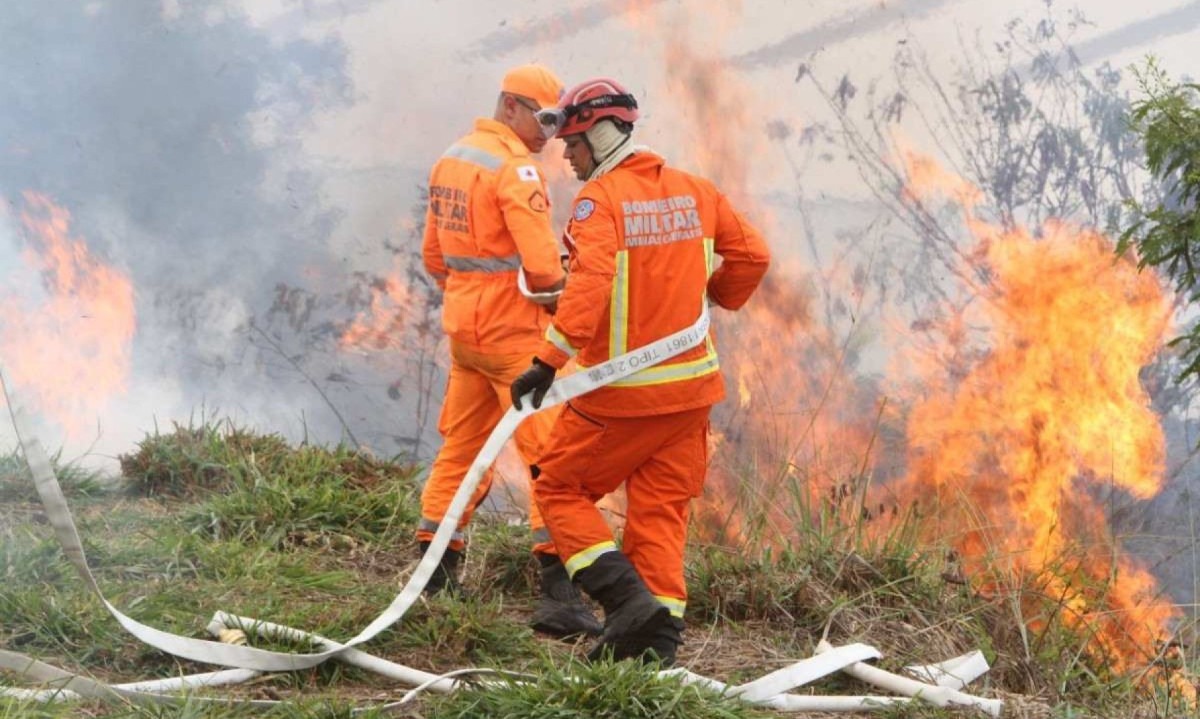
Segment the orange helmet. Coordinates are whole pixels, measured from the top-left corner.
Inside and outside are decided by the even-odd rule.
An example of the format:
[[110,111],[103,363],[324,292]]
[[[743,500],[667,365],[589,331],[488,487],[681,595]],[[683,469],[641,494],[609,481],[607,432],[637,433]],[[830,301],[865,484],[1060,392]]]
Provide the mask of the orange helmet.
[[565,91],[557,107],[540,110],[537,117],[542,126],[543,134],[549,137],[562,137],[584,132],[601,119],[608,118],[632,125],[639,117],[636,99],[617,81],[607,78],[595,78],[583,82]]

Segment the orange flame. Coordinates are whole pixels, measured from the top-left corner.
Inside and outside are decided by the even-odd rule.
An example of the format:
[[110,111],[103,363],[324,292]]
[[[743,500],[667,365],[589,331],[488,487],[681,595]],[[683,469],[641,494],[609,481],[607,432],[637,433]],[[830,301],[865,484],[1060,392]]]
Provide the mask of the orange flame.
[[[131,344],[135,329],[133,286],[127,276],[93,256],[84,240],[70,236],[71,214],[44,195],[26,191],[20,217],[29,245],[21,254],[27,266],[41,274],[41,288],[21,294],[9,290],[0,295],[0,351],[8,377],[32,405],[62,426],[72,440],[82,438],[94,417],[114,395],[126,389],[131,366]],[[8,283],[9,287],[28,285],[27,279],[18,276]]]
[[377,350],[398,348],[403,337],[408,315],[407,309],[411,301],[411,293],[400,278],[401,272],[397,271],[387,277],[374,280],[368,286],[367,309],[359,313],[342,332],[339,338],[339,345],[343,348],[367,347]]
[[[1107,238],[1063,223],[1049,224],[1036,239],[1026,230],[995,228],[975,215],[985,194],[931,159],[909,152],[904,200],[915,203],[932,195],[952,198],[961,208],[978,245],[959,257],[971,272],[954,277],[974,299],[926,323],[928,332],[905,339],[931,341],[903,369],[918,388],[907,413],[893,402],[881,408],[877,392],[847,371],[863,313],[848,306],[845,337],[814,317],[816,287],[800,269],[777,257],[768,280],[737,318],[737,332],[718,326],[722,363],[737,381],[729,422],[710,433],[710,472],[704,496],[695,503],[696,530],[710,537],[780,542],[792,537],[784,494],[792,491],[812,509],[830,492],[836,502],[849,494],[846,478],[861,480],[881,469],[868,461],[885,409],[907,421],[908,475],[891,490],[905,497],[921,497],[930,538],[950,538],[979,574],[997,557],[1042,578],[1042,588],[1079,627],[1095,626],[1098,647],[1121,669],[1142,658],[1178,612],[1157,600],[1153,577],[1120,555],[1115,537],[1106,528],[1098,493],[1110,485],[1141,499],[1158,492],[1164,451],[1161,430],[1137,379],[1138,371],[1160,346],[1170,312],[1159,285],[1127,263],[1115,263]],[[697,42],[690,28],[655,26],[655,16],[665,11],[644,0],[625,0],[627,23],[663,48],[663,86],[648,94],[646,126],[663,129],[660,149],[676,165],[711,177],[762,227],[772,219],[751,203],[749,182],[763,175],[762,163],[748,163],[769,154],[754,123],[763,110],[723,62],[718,42]],[[820,279],[852,305],[867,293],[862,269],[835,265]],[[1087,549],[1081,563],[1067,564],[1063,554],[1075,544]],[[747,500],[764,516],[742,511]],[[1034,615],[1031,627],[1049,618]]]
[[907,356],[919,391],[907,420],[909,475],[893,490],[905,501],[918,501],[927,516],[926,533],[955,544],[975,578],[996,577],[995,562],[1006,562],[1019,574],[1038,578],[1045,596],[1054,599],[1068,624],[1095,632],[1097,650],[1120,672],[1150,658],[1179,611],[1158,599],[1155,580],[1121,552],[1106,522],[1100,496],[1115,487],[1141,500],[1161,490],[1166,446],[1161,428],[1138,374],[1161,347],[1169,327],[1170,305],[1156,277],[1126,260],[1115,260],[1111,241],[1096,232],[1059,222],[1047,223],[1037,239],[1022,227],[1003,229],[978,219],[973,210],[982,193],[926,157],[907,151],[905,200],[913,203],[946,196],[960,205],[977,246],[968,256],[976,276],[989,278],[979,297],[959,308],[943,308],[944,316],[921,327],[939,330],[949,346]]
[[[814,283],[799,263],[777,252],[770,275],[754,297],[735,317],[717,312],[715,333],[720,344],[721,364],[735,381],[734,396],[718,411],[711,434],[710,467],[703,496],[695,502],[693,527],[704,540],[734,543],[783,541],[796,525],[797,493],[809,495],[799,504],[811,506],[827,487],[859,472],[872,436],[870,402],[845,370],[846,341],[813,319]],[[711,0],[700,10],[689,4],[686,15],[656,24],[655,19],[675,11],[635,0],[626,0],[628,23],[645,35],[647,43],[662,43],[664,73],[659,88],[649,91],[646,106],[653,114],[646,127],[660,132],[652,144],[675,166],[709,177],[770,237],[773,217],[752,195],[751,181],[764,185],[782,165],[763,160],[775,156],[763,118],[772,100],[758,96],[726,61],[723,46],[742,6],[732,0]],[[852,282],[852,268],[837,267],[827,279],[832,286]],[[690,22],[704,14],[706,23]]]
[[[1099,492],[1113,486],[1138,499],[1155,495],[1161,482],[1164,448],[1161,429],[1138,380],[1138,371],[1161,346],[1171,310],[1157,282],[1126,262],[1114,263],[1111,243],[1101,235],[1060,223],[1047,224],[1036,241],[1026,230],[994,228],[975,214],[985,194],[930,158],[908,152],[906,202],[935,195],[956,201],[978,246],[959,254],[964,306],[928,323],[926,354],[910,356],[907,371],[920,389],[907,416],[908,475],[893,491],[937,499],[924,530],[940,540],[949,530],[974,571],[1001,552],[1021,571],[1045,574],[1042,591],[1056,597],[1077,627],[1096,625],[1097,645],[1119,669],[1144,659],[1177,611],[1155,599],[1154,578],[1120,554],[1115,538],[1106,530]],[[696,504],[697,529],[711,537],[763,541],[789,536],[786,494],[813,511],[830,491],[835,505],[881,468],[868,463],[882,420],[900,418],[904,408],[880,406],[877,393],[860,385],[846,368],[856,340],[858,309],[846,307],[846,337],[835,337],[834,323],[813,321],[814,288],[803,272],[779,261],[756,298],[739,313],[737,335],[722,336],[722,364],[735,369],[737,393],[729,426],[713,432],[714,461],[704,495]],[[749,200],[749,159],[764,155],[754,146],[753,99],[708,44],[699,52],[686,31],[665,34],[666,103],[659,103],[654,117],[680,139],[678,163],[710,176],[762,225],[770,222]],[[823,270],[827,286],[861,302],[864,292],[861,268],[836,266]],[[1057,576],[1051,571],[1073,545],[1087,548],[1087,562]],[[646,4],[629,0],[629,23],[653,31]],[[738,513],[750,501],[758,512]],[[866,506],[880,506],[875,495]]]

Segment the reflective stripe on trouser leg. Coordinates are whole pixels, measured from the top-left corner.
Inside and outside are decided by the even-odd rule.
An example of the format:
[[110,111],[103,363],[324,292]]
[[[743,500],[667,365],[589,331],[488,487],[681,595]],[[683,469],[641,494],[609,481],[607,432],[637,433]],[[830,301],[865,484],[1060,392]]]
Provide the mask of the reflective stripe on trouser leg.
[[583,550],[572,555],[565,560],[564,564],[569,576],[573,579],[576,573],[591,566],[601,555],[610,552],[617,551],[615,542],[611,540],[606,540]]
[[633,472],[626,484],[626,525],[623,538],[623,550],[644,580],[649,590],[669,608],[674,616],[682,618],[687,596],[684,568],[684,556],[691,500],[702,492],[707,462],[707,428],[709,407],[661,416],[661,446]]
[[655,595],[656,600],[657,599],[668,608],[672,616],[682,619],[685,613],[686,601],[675,597]]
[[[438,521],[429,519],[422,517],[418,523],[418,537],[419,541],[431,541],[433,536],[437,531],[440,525]],[[461,545],[456,549],[461,549],[461,546],[465,544],[465,535],[460,531],[455,531],[451,536],[451,548],[455,548],[454,543]]]

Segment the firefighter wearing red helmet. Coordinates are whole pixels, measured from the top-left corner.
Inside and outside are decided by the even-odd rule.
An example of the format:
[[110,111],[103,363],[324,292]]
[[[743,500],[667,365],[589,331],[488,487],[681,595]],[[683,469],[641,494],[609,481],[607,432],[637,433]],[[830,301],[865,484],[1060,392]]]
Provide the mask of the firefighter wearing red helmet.
[[569,161],[578,179],[587,181],[602,164],[608,169],[626,157],[632,149],[630,140],[633,124],[639,117],[636,99],[616,81],[608,78],[596,78],[579,84],[566,91],[555,108],[543,110],[536,114],[545,135],[563,138],[566,145],[563,157]]
[[[596,77],[567,90],[556,107],[538,114],[544,133],[565,139],[564,156],[585,183],[576,197],[564,240],[570,253],[568,281],[533,364],[510,388],[515,407],[525,399],[539,406],[557,371],[573,356],[581,371],[693,325],[710,304],[735,311],[751,297],[769,266],[769,252],[762,236],[709,180],[667,166],[662,157],[631,142],[638,111],[636,99],[614,79]],[[673,664],[680,644],[686,598],[683,563],[690,500],[701,493],[706,473],[708,419],[712,405],[724,398],[724,386],[712,337],[677,356],[572,400],[560,414],[538,460],[533,494],[569,575],[605,608],[604,634],[587,656],[593,660],[607,655]],[[595,502],[624,483],[627,495],[626,523],[619,549]]]

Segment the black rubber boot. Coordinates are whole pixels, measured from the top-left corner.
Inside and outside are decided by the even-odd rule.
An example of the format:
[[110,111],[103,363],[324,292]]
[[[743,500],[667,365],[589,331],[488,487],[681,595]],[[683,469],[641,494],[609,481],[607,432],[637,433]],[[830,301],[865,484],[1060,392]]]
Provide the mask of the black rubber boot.
[[648,650],[641,655],[642,661],[647,664],[656,663],[664,669],[674,666],[678,648],[682,643],[683,620],[672,616],[669,622],[659,629],[650,640]]
[[[423,593],[427,598],[445,592],[450,596],[461,598],[466,598],[465,593],[457,577],[457,571],[463,552],[447,548],[443,554],[438,565],[424,588]],[[426,554],[430,546],[430,542],[423,541],[419,543],[422,558]]]
[[587,659],[594,662],[608,655],[614,661],[634,657],[640,657],[651,648],[651,643],[659,630],[670,623],[670,611],[650,593],[634,567],[620,551],[605,552],[590,566],[577,572],[577,578],[586,592],[602,604],[605,612],[605,620],[601,640],[587,653]]
[[533,629],[563,639],[571,639],[582,635],[593,636],[601,635],[603,628],[570,579],[559,557],[550,554],[536,553],[540,565],[541,593],[530,622]]

